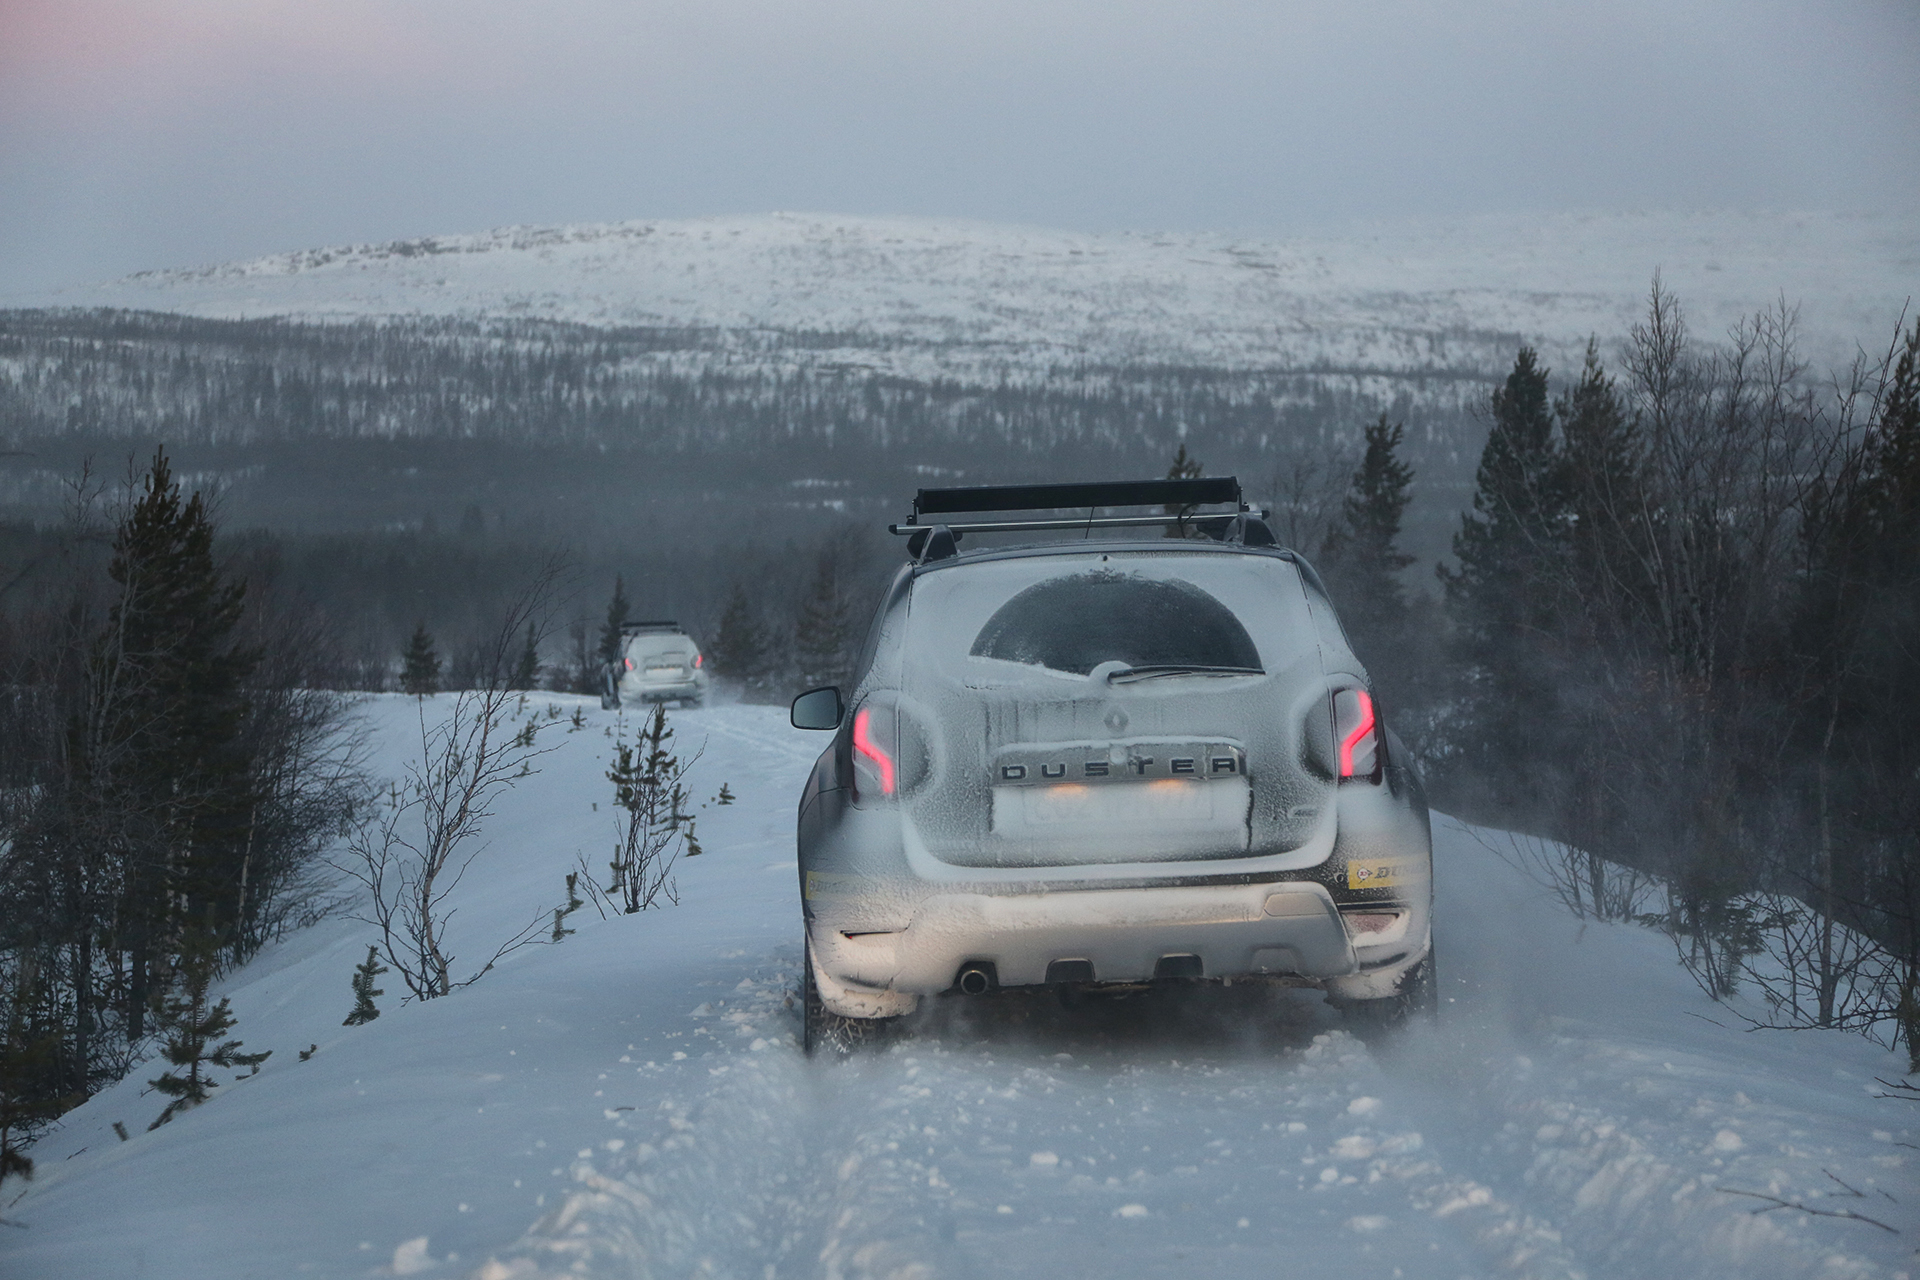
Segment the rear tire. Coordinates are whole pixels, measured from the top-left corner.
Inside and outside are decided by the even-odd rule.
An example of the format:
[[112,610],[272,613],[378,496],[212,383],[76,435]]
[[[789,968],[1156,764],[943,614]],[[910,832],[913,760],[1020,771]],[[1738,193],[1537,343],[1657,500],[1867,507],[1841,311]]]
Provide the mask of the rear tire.
[[1341,1007],[1342,1017],[1358,1030],[1383,1030],[1400,1027],[1413,1020],[1432,1020],[1437,1014],[1437,972],[1434,952],[1431,942],[1427,956],[1405,973],[1395,994],[1384,998],[1346,1002]]
[[876,1035],[889,1020],[846,1018],[827,1010],[819,994],[809,939],[803,948],[803,983],[802,1002],[803,1030],[802,1045],[804,1054],[810,1058],[823,1049],[834,1054],[844,1056]]

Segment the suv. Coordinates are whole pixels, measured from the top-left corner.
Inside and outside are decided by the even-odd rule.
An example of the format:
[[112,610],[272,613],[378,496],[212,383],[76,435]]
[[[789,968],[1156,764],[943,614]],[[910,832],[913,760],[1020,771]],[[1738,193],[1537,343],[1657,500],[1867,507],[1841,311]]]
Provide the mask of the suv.
[[676,621],[630,622],[622,625],[623,651],[622,661],[603,668],[602,708],[615,710],[628,701],[676,701],[683,706],[700,706],[708,691],[709,679],[699,647]]
[[[800,797],[797,848],[805,924],[805,1044],[853,1039],[865,1024],[910,1013],[925,996],[1047,984],[1068,989],[1252,976],[1318,988],[1358,1018],[1388,1021],[1433,1004],[1430,823],[1421,780],[1382,715],[1318,577],[1302,556],[1280,547],[1232,478],[920,491],[904,533],[911,555],[880,603],[845,699],[837,688],[809,690],[792,704],[795,727],[835,731]],[[958,552],[965,533],[1071,529],[1085,540]],[[927,514],[1073,509],[1087,515],[927,526]],[[1094,532],[1156,526],[1184,536],[1095,542]],[[1176,514],[1098,516],[1099,509],[1145,505]]]

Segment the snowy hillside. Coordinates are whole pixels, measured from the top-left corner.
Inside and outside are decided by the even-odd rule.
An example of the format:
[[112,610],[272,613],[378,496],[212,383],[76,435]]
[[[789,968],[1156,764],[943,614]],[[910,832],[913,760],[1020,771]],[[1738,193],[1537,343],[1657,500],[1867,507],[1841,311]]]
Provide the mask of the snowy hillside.
[[[719,707],[676,716],[682,748],[704,742],[696,794],[729,784],[741,803],[704,812],[705,855],[681,864],[681,906],[607,921],[578,912],[574,937],[516,953],[474,987],[423,1005],[401,1006],[391,977],[377,1022],[342,1028],[367,929],[334,919],[269,950],[227,983],[247,1046],[276,1051],[262,1071],[156,1132],[144,1130],[161,1105],[140,1072],[76,1110],[34,1152],[41,1175],[0,1210],[0,1275],[26,1280],[253,1280],[268,1276],[591,1277],[1314,1276],[1335,1277],[1904,1277],[1914,1270],[1920,1211],[1911,1170],[1920,1121],[1911,1105],[1870,1096],[1896,1060],[1861,1039],[1811,1033],[1748,1034],[1698,993],[1658,934],[1625,926],[1579,925],[1457,823],[1437,823],[1438,946],[1445,997],[1438,1026],[1368,1046],[1315,997],[1235,989],[1066,1014],[1045,1000],[945,1003],[910,1037],[850,1061],[804,1060],[791,1001],[799,949],[791,808],[819,738],[788,729],[778,708]],[[610,843],[612,716],[570,697],[541,696],[587,724],[548,730],[560,746],[500,809],[489,851],[463,885],[453,949],[467,956],[563,897],[562,874]],[[382,762],[397,773],[415,706],[397,695],[367,704]],[[1739,1190],[1860,1214],[1887,1225],[1767,1208]]]
[[692,327],[731,335],[728,360],[847,364],[913,376],[997,377],[1061,365],[1180,364],[1235,368],[1352,369],[1486,374],[1506,367],[1518,340],[1540,343],[1555,368],[1574,362],[1589,334],[1616,342],[1637,317],[1656,268],[1708,338],[1782,298],[1801,306],[1808,354],[1822,367],[1850,359],[1856,343],[1883,344],[1906,301],[1920,291],[1920,221],[1911,216],[1693,214],[1506,216],[1360,226],[1340,236],[1267,240],[1212,234],[1084,234],[965,222],[779,214],[767,216],[503,230],[374,246],[322,249],[197,270],[153,272],[43,297],[0,299],[8,305],[141,308],[209,317],[441,315],[538,317],[605,325]]

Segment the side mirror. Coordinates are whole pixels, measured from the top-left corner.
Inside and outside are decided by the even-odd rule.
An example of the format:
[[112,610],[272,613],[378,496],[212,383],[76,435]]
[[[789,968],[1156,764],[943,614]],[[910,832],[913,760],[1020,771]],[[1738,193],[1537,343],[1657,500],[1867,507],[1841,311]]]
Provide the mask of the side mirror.
[[839,690],[830,686],[810,690],[796,697],[791,706],[790,717],[793,727],[809,730],[832,730],[837,728],[845,711]]

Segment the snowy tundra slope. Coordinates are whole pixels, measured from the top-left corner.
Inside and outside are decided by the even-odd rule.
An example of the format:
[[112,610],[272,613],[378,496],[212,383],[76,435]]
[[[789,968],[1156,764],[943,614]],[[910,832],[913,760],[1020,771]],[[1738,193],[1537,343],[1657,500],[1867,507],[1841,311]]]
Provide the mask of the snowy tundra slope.
[[1519,339],[1541,344],[1554,367],[1568,367],[1590,334],[1611,343],[1638,317],[1655,270],[1689,307],[1701,335],[1718,339],[1730,324],[1782,299],[1801,306],[1808,353],[1823,367],[1849,360],[1856,344],[1883,345],[1906,301],[1920,291],[1920,218],[1725,213],[1482,217],[1361,226],[1342,235],[1265,240],[1218,234],[1084,234],[978,223],[793,214],[502,230],[381,245],[320,249],[195,270],[153,272],[8,304],[129,307],[216,317],[521,316],[610,325],[684,326],[730,334],[739,346],[726,357],[872,366],[911,376],[1002,376],[1059,365],[1184,364],[1212,367],[1482,373],[1505,369]]
[[[336,920],[288,940],[227,982],[247,1045],[276,1050],[263,1071],[155,1133],[144,1071],[77,1110],[35,1150],[41,1176],[2,1210],[0,1274],[15,1280],[256,1280],[261,1277],[850,1277],[1147,1276],[1903,1278],[1916,1269],[1920,1205],[1911,1171],[1920,1115],[1869,1094],[1896,1061],[1864,1041],[1839,1035],[1744,1033],[1696,992],[1659,936],[1629,927],[1578,926],[1459,824],[1438,824],[1439,934],[1446,997],[1438,1026],[1370,1047],[1316,999],[1235,988],[1201,1001],[1147,998],[1068,1013],[1040,999],[947,1004],[891,1047],[846,1061],[805,1061],[795,1045],[796,896],[790,808],[818,738],[787,729],[778,709],[723,707],[678,716],[682,745],[704,743],[698,794],[730,784],[741,803],[705,812],[706,855],[683,865],[679,907],[602,922],[583,912],[565,943],[522,951],[454,998],[402,1008],[390,979],[378,1022],[342,1028],[365,928]],[[455,949],[468,952],[559,898],[563,871],[610,840],[609,717],[588,705],[586,720],[503,807],[461,903]],[[368,704],[388,764],[396,769],[415,708],[386,696]],[[1892,1227],[1762,1208],[1723,1187],[1855,1210]]]

